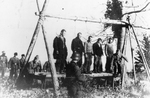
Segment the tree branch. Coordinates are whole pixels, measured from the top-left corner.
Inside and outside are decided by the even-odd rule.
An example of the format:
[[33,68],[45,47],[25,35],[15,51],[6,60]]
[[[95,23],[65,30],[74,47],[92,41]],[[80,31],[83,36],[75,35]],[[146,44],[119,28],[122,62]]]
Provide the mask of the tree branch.
[[150,3],[149,1],[146,5],[146,6],[139,10],[135,11],[128,12],[123,14],[122,16],[123,18],[123,16],[128,14],[129,15],[130,14],[142,12]]

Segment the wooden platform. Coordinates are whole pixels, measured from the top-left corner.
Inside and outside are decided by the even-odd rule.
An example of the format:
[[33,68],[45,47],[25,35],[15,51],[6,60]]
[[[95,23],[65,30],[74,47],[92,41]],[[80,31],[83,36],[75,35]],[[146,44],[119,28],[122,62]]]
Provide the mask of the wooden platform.
[[[114,75],[110,73],[106,73],[102,72],[104,73],[99,73],[85,74],[81,74],[83,75],[91,77],[110,77]],[[47,78],[50,78],[51,77],[51,73],[49,72],[35,72],[34,76],[35,75],[46,75]],[[57,74],[57,76],[58,78],[63,77],[65,78],[66,76],[66,74]]]
[[[94,82],[96,80],[97,81],[97,85],[99,85],[100,81],[99,83],[99,80],[102,79],[108,80],[109,78],[109,82],[111,79],[112,83],[111,81],[113,89],[114,87],[114,79],[113,74],[109,73],[106,73],[102,72],[104,73],[99,73],[85,74],[81,74],[85,76],[91,77]],[[41,80],[42,82],[42,88],[45,88],[46,87],[46,83],[49,81],[52,81],[51,73],[49,72],[35,72],[34,77],[33,75],[33,79]],[[66,74],[65,73],[63,74],[57,74],[57,77],[60,78],[66,78]]]

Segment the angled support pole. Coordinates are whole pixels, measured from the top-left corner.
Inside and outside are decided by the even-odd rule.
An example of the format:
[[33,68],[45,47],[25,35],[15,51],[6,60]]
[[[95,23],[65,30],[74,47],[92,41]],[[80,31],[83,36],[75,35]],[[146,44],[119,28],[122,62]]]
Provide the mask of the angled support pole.
[[143,62],[147,73],[149,81],[150,81],[150,74],[148,65],[145,57],[140,46],[138,39],[134,30],[132,26],[131,27],[131,28],[135,37],[138,47],[140,51],[140,53],[142,57]]
[[36,42],[38,35],[40,31],[40,28],[43,23],[44,17],[43,16],[48,5],[49,0],[45,0],[44,5],[43,3],[43,7],[40,13],[38,21],[34,32],[29,46],[26,54],[24,65],[25,65],[23,69],[19,75],[19,76],[16,82],[16,85],[20,85],[21,80],[22,81],[24,73],[25,73],[27,64],[29,60],[31,55]]
[[44,28],[44,25],[40,25],[42,26],[42,30],[45,44],[46,49],[48,58],[48,61],[51,66],[50,65],[51,69],[51,74],[53,82],[54,88],[54,98],[57,98],[58,96],[58,89],[59,87],[58,80],[55,67],[51,60],[50,53],[48,45],[47,36],[46,32]]
[[40,14],[36,27],[33,35],[28,49],[26,54],[25,61],[26,61],[25,64],[26,66],[26,64],[29,60],[31,55],[36,42],[40,29],[40,27],[43,23],[44,17],[43,16],[48,5],[49,0],[45,0],[42,10],[40,13]]

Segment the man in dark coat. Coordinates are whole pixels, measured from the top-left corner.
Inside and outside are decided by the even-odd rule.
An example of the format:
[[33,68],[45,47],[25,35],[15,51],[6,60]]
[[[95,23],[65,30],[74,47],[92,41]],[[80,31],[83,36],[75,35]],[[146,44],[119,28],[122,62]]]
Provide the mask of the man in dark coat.
[[64,36],[64,35],[66,31],[65,29],[62,29],[60,35],[55,39],[54,40],[53,46],[54,48],[54,53],[53,54],[55,59],[56,57],[56,61],[55,65],[56,63],[56,68],[57,72],[58,72],[62,73],[64,70],[64,68],[66,64],[66,59],[68,54],[66,44],[66,40]]
[[20,72],[23,70],[24,66],[25,59],[25,55],[23,54],[21,55],[20,64]]
[[115,54],[113,54],[111,64],[111,68],[112,72],[114,75],[115,76],[119,76],[117,75],[121,74],[122,70],[121,71],[122,63],[122,59],[123,59],[128,62],[127,58],[122,54],[120,50],[117,50]]
[[93,48],[94,58],[94,72],[97,73],[101,72],[102,70],[102,65],[101,56],[103,55],[102,44],[101,45],[102,39],[100,38],[98,38],[97,42],[93,44]]
[[16,79],[18,75],[19,65],[20,67],[19,63],[20,65],[19,60],[17,57],[18,53],[16,51],[14,54],[14,57],[10,58],[9,62],[10,70],[10,74],[9,78],[12,79],[16,80]]
[[79,53],[81,57],[81,58],[78,63],[79,67],[81,67],[82,63],[82,55],[84,52],[84,48],[83,44],[81,40],[81,34],[83,33],[79,32],[77,35],[77,37],[72,40],[71,48],[74,55],[74,53]]
[[82,94],[83,90],[82,92],[83,85],[87,79],[85,76],[81,75],[81,71],[77,63],[81,58],[80,54],[78,53],[76,53],[72,55],[72,60],[67,66],[66,72],[67,86],[68,93],[71,98],[81,98],[82,96]]

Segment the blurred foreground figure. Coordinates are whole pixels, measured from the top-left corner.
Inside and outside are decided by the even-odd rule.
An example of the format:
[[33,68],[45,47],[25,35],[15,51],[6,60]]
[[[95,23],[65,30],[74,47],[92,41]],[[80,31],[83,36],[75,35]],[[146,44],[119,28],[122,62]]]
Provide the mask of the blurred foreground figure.
[[83,66],[82,65],[82,55],[84,52],[84,48],[83,44],[81,40],[81,37],[82,33],[80,31],[77,35],[77,37],[72,40],[71,48],[74,55],[74,53],[79,53],[81,57],[81,58],[78,63],[79,67]]
[[19,63],[20,65],[19,60],[17,57],[18,53],[16,51],[14,54],[14,57],[10,58],[9,63],[10,70],[10,74],[9,78],[15,80],[16,80],[16,79],[18,75],[19,65],[20,67]]
[[81,71],[77,63],[78,63],[78,62],[81,58],[80,54],[76,53],[74,54],[73,54],[71,58],[72,58],[72,61],[67,65],[66,72],[66,82],[67,86],[68,94],[70,97],[71,98],[82,98],[83,89],[83,85],[84,85],[86,80],[88,79],[82,75],[81,76]]
[[9,67],[7,65],[8,63],[7,56],[6,56],[4,51],[2,51],[2,55],[0,57],[0,65],[1,77],[4,77],[6,68]]
[[66,59],[68,54],[66,44],[66,40],[64,36],[66,31],[65,29],[62,29],[59,36],[55,37],[55,38],[53,42],[53,46],[54,50],[53,55],[55,60],[56,58],[56,64],[55,62],[56,70],[57,72],[62,73],[63,73],[64,69],[64,68],[66,65]]

